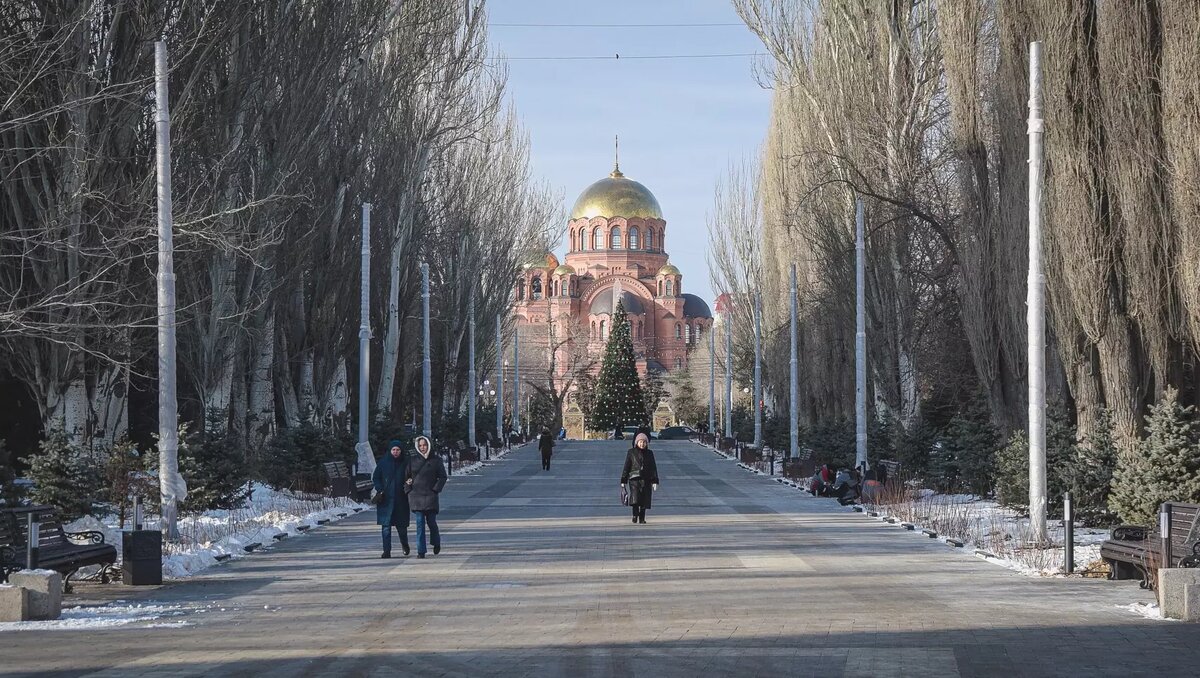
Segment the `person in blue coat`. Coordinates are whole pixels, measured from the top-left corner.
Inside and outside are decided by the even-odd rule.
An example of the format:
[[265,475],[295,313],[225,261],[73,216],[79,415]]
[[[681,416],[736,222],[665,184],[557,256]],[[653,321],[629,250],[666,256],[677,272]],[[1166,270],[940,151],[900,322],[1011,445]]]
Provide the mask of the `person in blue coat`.
[[394,526],[399,535],[404,555],[409,555],[410,547],[408,536],[408,528],[410,520],[410,507],[405,482],[408,459],[399,440],[389,442],[390,451],[380,459],[372,477],[375,492],[383,494],[383,500],[377,506],[377,524],[382,526],[382,558],[391,558],[392,537],[391,531]]
[[434,555],[440,554],[441,546],[440,534],[436,519],[440,507],[439,496],[447,481],[448,476],[441,458],[432,452],[430,440],[423,436],[417,436],[416,441],[417,454],[412,457],[406,471],[405,487],[409,494],[408,502],[416,521],[418,558],[425,558],[426,550],[426,524],[429,529],[429,539]]

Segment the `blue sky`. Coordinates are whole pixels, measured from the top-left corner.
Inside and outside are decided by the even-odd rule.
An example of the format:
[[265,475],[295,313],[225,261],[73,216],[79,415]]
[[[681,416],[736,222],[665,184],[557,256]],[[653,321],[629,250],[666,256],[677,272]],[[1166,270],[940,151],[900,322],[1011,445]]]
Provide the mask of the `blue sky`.
[[[706,215],[712,210],[714,185],[731,162],[757,153],[767,127],[771,94],[757,83],[752,57],[696,59],[636,60],[629,56],[763,52],[761,44],[741,23],[728,0],[490,0],[491,40],[496,51],[510,58],[509,94],[531,138],[534,172],[562,193],[567,210],[583,189],[612,170],[613,135],[621,135],[621,171],[654,191],[667,219],[667,247],[672,262],[684,272],[684,290],[713,300],[705,256],[707,245]],[[733,23],[737,26],[703,27],[509,27],[503,24],[669,24]],[[593,56],[622,54],[622,60],[523,60],[519,57]],[[566,244],[561,241],[555,252],[563,254]]]

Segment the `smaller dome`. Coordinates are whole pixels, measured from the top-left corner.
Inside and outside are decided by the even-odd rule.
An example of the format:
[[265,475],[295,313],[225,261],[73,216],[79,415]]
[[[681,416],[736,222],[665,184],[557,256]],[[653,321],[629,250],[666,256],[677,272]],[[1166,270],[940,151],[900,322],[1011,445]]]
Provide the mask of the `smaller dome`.
[[557,276],[560,275],[572,275],[576,273],[575,269],[568,265],[564,264],[559,266],[553,271],[553,275]]
[[519,268],[524,269],[544,269],[553,270],[559,266],[559,262],[556,256],[552,253],[546,253],[531,255],[524,260]]
[[[591,303],[589,311],[592,314],[598,314],[611,313],[614,307],[613,298],[613,288],[608,288],[597,295]],[[620,300],[627,314],[634,315],[641,315],[644,311],[643,306],[640,300],[634,295],[624,290],[621,295]]]
[[681,296],[684,300],[683,315],[688,318],[711,318],[713,317],[708,305],[701,297],[693,294],[685,294]]
[[656,275],[671,275],[680,276],[681,274],[680,270],[673,265],[668,263],[661,268]]

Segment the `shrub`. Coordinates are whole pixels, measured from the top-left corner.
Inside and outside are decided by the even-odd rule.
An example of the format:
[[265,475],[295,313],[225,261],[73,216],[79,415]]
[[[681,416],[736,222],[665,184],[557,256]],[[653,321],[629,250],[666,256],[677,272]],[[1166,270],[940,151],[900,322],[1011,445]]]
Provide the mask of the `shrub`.
[[1117,457],[1117,449],[1113,433],[1112,419],[1107,411],[1101,411],[1094,430],[1085,441],[1076,445],[1071,486],[1077,519],[1090,526],[1109,524],[1114,521],[1116,516],[1109,508],[1109,497],[1112,478]]
[[260,462],[260,474],[265,482],[273,488],[315,493],[323,491],[327,481],[323,466],[324,462],[341,461],[353,466],[356,459],[353,438],[347,433],[336,433],[306,422],[297,427],[281,429],[267,445],[267,454]]
[[6,445],[4,440],[0,438],[0,506],[13,506],[19,504],[22,494],[15,482],[16,478],[16,471],[12,454]]
[[1001,441],[1000,433],[990,421],[986,408],[980,399],[976,400],[951,420],[931,450],[928,480],[942,492],[966,491],[979,496],[986,496],[992,493],[995,482],[995,457]]
[[1169,388],[1160,403],[1152,407],[1147,420],[1147,437],[1135,444],[1132,453],[1120,454],[1112,482],[1110,506],[1124,521],[1145,525],[1153,525],[1161,503],[1167,501],[1200,501],[1200,428],[1193,406],[1184,407],[1179,404],[1177,391]]
[[188,485],[188,494],[181,506],[182,511],[203,511],[213,509],[231,509],[243,506],[249,494],[249,471],[246,460],[245,449],[235,436],[227,432],[216,432],[225,417],[211,417],[204,430],[191,434],[181,430],[179,452],[179,469]]
[[813,449],[813,460],[816,466],[827,464],[835,468],[852,468],[855,460],[856,448],[856,438],[853,420],[837,419],[823,422],[813,426],[807,433],[804,439],[804,446]]
[[[1076,430],[1071,423],[1066,409],[1060,405],[1047,407],[1046,432],[1047,494],[1048,510],[1062,505],[1065,490],[1072,487],[1079,472],[1079,445],[1075,442]],[[1005,446],[996,451],[995,484],[996,497],[1002,505],[1021,510],[1027,510],[1029,490],[1029,443],[1026,431],[1020,431],[1013,435]]]
[[100,483],[100,469],[60,430],[53,428],[39,446],[39,452],[26,460],[29,465],[29,475],[34,485],[29,495],[34,503],[49,505],[56,508],[65,523],[89,514],[93,511]]
[[153,473],[157,460],[152,454],[142,454],[133,442],[123,438],[119,440],[109,449],[103,467],[104,483],[99,497],[118,518],[119,526],[123,528],[127,519],[131,514],[135,497],[140,496],[144,498],[144,505],[148,508],[158,505],[159,489],[157,476]]

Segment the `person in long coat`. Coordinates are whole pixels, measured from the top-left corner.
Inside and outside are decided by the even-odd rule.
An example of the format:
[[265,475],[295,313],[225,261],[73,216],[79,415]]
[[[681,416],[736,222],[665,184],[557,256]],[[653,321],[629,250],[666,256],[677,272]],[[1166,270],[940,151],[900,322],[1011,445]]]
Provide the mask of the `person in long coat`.
[[649,436],[640,432],[635,439],[634,446],[628,451],[620,479],[622,488],[627,488],[628,502],[632,509],[634,523],[646,523],[645,514],[652,504],[652,493],[657,490],[659,479],[654,453],[649,447]]
[[543,428],[539,437],[538,445],[541,453],[542,463],[543,470],[549,470],[552,453],[555,444],[552,436],[548,428]]
[[417,454],[410,461],[407,468],[405,486],[408,496],[408,502],[416,523],[418,558],[426,558],[426,524],[429,528],[429,541],[435,555],[441,552],[441,542],[436,517],[439,510],[439,495],[447,481],[447,473],[440,456],[432,454],[430,439],[419,435],[416,440]]
[[391,532],[393,526],[399,535],[404,555],[409,555],[410,547],[408,536],[408,529],[410,518],[410,508],[407,494],[403,490],[406,477],[407,457],[400,442],[394,440],[389,443],[390,450],[380,460],[372,476],[373,487],[376,492],[383,495],[383,500],[376,506],[377,514],[377,524],[382,526],[382,551],[381,558],[391,558],[392,537]]

